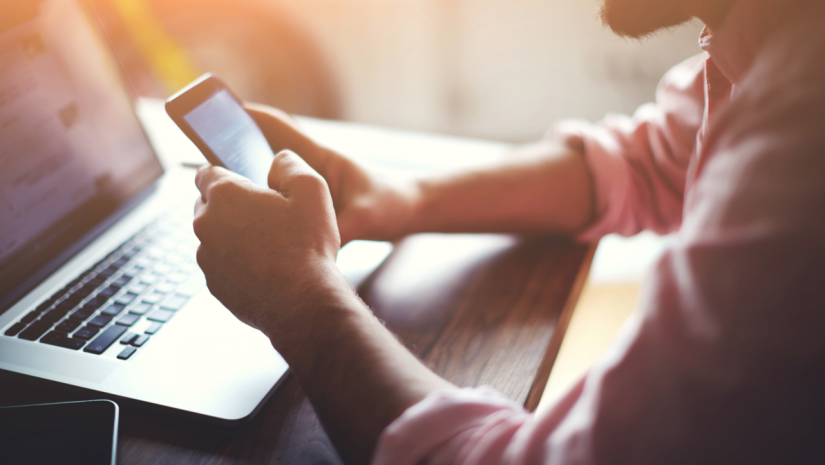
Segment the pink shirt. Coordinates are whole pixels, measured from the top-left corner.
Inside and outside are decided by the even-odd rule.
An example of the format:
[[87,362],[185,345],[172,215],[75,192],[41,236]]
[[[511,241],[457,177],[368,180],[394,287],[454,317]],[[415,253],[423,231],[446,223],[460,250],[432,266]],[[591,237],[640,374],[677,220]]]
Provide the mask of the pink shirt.
[[580,237],[589,241],[614,231],[628,236],[646,229],[662,232],[678,231],[678,243],[661,257],[644,293],[640,308],[608,351],[567,395],[544,415],[534,417],[518,405],[485,388],[433,393],[407,411],[383,431],[373,464],[597,464],[825,463],[825,2],[818,0],[739,0],[718,29],[704,31],[699,43],[706,52],[676,67],[663,78],[654,104],[642,106],[633,117],[609,116],[598,125],[564,122],[554,134],[582,148],[593,175],[598,218]]

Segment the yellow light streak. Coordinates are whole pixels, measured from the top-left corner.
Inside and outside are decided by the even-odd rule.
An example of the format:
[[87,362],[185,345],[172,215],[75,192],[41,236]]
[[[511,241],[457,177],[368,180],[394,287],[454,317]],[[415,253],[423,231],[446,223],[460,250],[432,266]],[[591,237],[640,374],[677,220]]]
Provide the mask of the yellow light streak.
[[164,29],[147,6],[143,0],[111,0],[121,17],[139,52],[152,69],[161,82],[166,91],[170,94],[175,92],[196,78],[201,74],[199,68],[192,60],[184,48],[175,41]]

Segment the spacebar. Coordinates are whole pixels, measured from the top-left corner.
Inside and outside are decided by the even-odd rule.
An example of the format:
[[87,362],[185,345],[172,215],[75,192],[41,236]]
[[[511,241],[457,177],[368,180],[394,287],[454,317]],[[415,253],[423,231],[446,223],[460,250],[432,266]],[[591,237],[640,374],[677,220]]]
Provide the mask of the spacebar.
[[101,354],[115,341],[126,332],[127,328],[126,326],[115,325],[110,327],[91,342],[83,351],[86,352],[96,354]]

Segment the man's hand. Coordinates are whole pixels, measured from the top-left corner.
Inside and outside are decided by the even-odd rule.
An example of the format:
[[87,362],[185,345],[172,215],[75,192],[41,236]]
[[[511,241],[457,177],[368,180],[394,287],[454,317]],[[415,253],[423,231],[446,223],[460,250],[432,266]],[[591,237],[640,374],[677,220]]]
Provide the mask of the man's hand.
[[305,327],[314,316],[307,313],[323,304],[325,299],[334,299],[337,292],[352,292],[335,267],[334,261],[340,245],[332,204],[326,182],[300,158],[290,151],[282,151],[274,159],[269,176],[270,190],[257,186],[245,178],[218,167],[202,167],[197,174],[196,183],[202,195],[195,205],[194,231],[201,241],[197,256],[198,262],[205,274],[210,291],[242,321],[265,332],[276,343],[282,341],[277,334],[285,329],[292,331]]
[[394,240],[410,232],[410,227],[417,198],[417,183],[401,180],[391,181],[371,171],[339,153],[319,145],[305,134],[290,116],[274,108],[262,106],[247,106],[247,110],[261,128],[275,152],[286,149],[294,151],[326,180],[332,198],[342,245],[354,239],[385,240]]
[[335,257],[341,244],[330,192],[324,179],[292,151],[282,151],[274,159],[269,177],[270,189],[260,187],[245,178],[218,167],[202,167],[195,181],[202,194],[195,206],[194,231],[201,241],[197,256],[211,292],[242,321],[266,334],[296,375],[341,454],[349,462],[364,463],[369,460],[378,437],[386,426],[408,408],[436,389],[453,389],[452,385],[433,374],[403,347],[361,302],[335,266]]

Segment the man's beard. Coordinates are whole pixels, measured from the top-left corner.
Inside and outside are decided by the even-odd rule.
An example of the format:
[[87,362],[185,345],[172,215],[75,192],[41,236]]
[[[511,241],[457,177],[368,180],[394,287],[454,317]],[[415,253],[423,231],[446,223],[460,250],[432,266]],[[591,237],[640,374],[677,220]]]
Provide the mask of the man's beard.
[[601,0],[600,15],[603,23],[609,27],[616,33],[621,36],[639,39],[649,35],[661,29],[678,25],[691,19],[682,13],[679,8],[678,0]]

